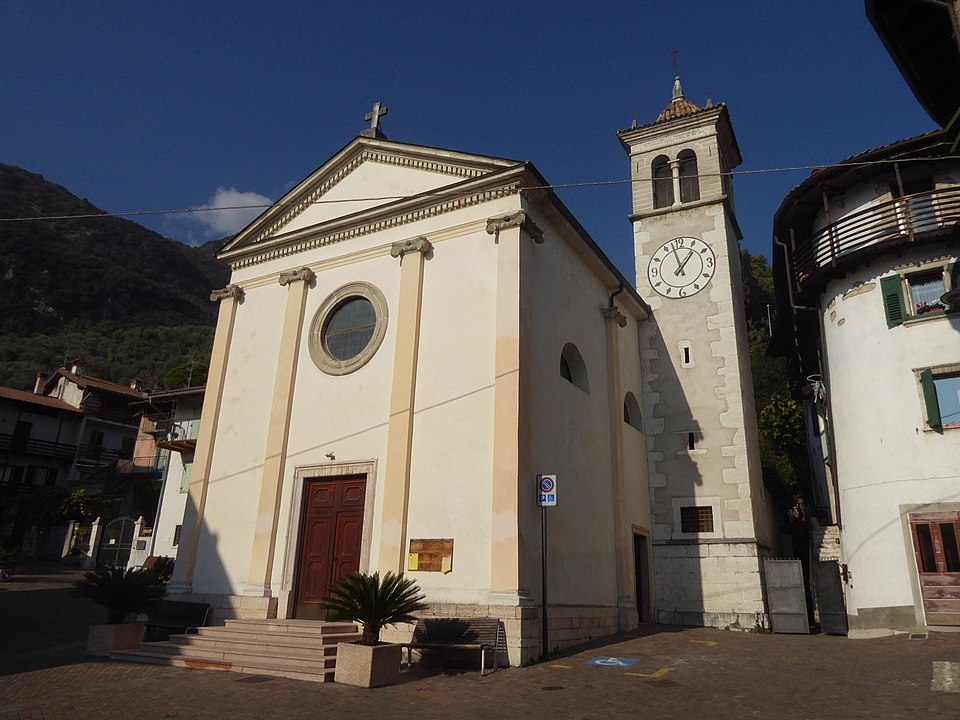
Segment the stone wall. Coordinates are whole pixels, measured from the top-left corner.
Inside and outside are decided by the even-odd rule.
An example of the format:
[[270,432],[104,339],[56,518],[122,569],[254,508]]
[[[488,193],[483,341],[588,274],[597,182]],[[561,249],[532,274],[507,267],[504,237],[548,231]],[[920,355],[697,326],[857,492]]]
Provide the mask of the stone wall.
[[707,543],[654,545],[654,567],[657,601],[657,619],[660,623],[706,626],[735,629],[751,629],[765,626],[762,577],[756,543]]

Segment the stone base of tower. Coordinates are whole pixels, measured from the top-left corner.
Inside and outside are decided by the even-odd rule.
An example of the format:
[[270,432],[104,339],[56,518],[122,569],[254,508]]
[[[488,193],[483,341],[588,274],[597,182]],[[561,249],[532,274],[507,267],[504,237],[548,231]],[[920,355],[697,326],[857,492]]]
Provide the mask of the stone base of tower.
[[657,621],[661,623],[703,626],[744,630],[769,627],[764,600],[761,564],[756,542],[685,542],[681,544],[675,541],[668,544],[654,544],[654,566],[657,608]]

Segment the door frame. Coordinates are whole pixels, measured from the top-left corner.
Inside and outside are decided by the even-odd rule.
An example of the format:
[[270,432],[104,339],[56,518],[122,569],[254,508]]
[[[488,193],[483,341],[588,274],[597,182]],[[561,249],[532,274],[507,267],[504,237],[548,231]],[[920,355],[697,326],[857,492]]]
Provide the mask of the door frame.
[[915,516],[919,515],[960,512],[960,503],[954,502],[937,502],[918,504],[903,504],[899,506],[902,533],[904,540],[904,548],[909,571],[909,578],[914,602],[915,618],[918,625],[926,627],[927,625],[920,580],[920,569],[917,562],[912,524]]
[[[634,591],[646,589],[646,596],[634,597],[638,618],[638,624],[656,623],[657,612],[655,598],[652,541],[651,534],[647,529],[636,525],[632,525],[632,542],[631,553],[633,557],[634,579]],[[646,556],[641,563],[636,555],[637,543],[637,538],[642,538]],[[636,572],[642,567],[645,571],[645,578],[638,578]]]
[[295,596],[294,592],[300,539],[302,529],[304,490],[306,481],[311,480],[344,476],[363,476],[366,484],[365,491],[360,563],[360,572],[368,572],[369,568],[377,463],[375,459],[361,461],[337,461],[313,465],[296,466],[289,490],[289,508],[281,585],[278,602],[278,615],[283,618],[294,618]]

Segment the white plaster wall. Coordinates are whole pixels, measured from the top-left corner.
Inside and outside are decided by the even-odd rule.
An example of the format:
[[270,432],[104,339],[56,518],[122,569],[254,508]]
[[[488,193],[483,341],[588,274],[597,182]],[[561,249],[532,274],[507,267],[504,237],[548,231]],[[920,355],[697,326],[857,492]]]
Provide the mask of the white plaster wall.
[[233,338],[228,361],[216,442],[213,453],[203,530],[199,545],[193,591],[200,593],[238,594],[247,579],[252,548],[252,529],[255,525],[267,432],[276,374],[277,351],[288,290],[276,282],[249,289],[237,309]]
[[960,362],[960,318],[936,317],[888,329],[878,279],[890,273],[894,263],[902,267],[943,255],[934,248],[896,258],[889,256],[828,285],[821,299],[825,303],[823,321],[837,459],[837,471],[843,527],[843,553],[853,578],[848,588],[848,612],[857,614],[858,609],[914,605],[910,580],[916,572],[912,546],[904,536],[900,505],[960,501],[960,430],[949,429],[939,433],[925,429],[922,399],[913,369]]
[[[412,573],[433,602],[477,602],[489,589],[490,547],[490,480],[492,471],[494,310],[496,295],[496,243],[485,231],[485,219],[515,211],[517,198],[505,198],[313,250],[234,273],[234,279],[248,277],[256,270],[263,274],[306,265],[316,269],[317,277],[307,296],[283,485],[272,584],[277,589],[297,548],[290,529],[293,477],[296,467],[327,464],[326,452],[334,452],[337,462],[377,460],[377,476],[366,490],[374,496],[368,551],[370,571],[377,569],[389,416],[395,349],[401,261],[388,255],[392,243],[425,235],[435,247],[425,260],[407,538],[454,538],[453,573]],[[328,376],[317,368],[309,355],[308,334],[314,315],[330,293],[345,284],[360,281],[373,283],[387,299],[389,321],[384,339],[371,361],[355,372],[342,376]]]
[[438,244],[425,266],[407,538],[454,538],[453,572],[449,573],[410,573],[434,602],[485,602],[490,587],[494,404],[497,274],[498,250],[493,237],[482,230]]
[[[178,546],[173,544],[176,527],[182,524],[188,493],[181,490],[182,481],[184,472],[184,457],[181,453],[167,451],[166,468],[160,502],[160,511],[155,523],[153,531],[154,537],[153,542],[152,555],[159,556],[176,557]],[[192,463],[192,454],[187,457]]]
[[[601,313],[617,283],[601,281],[569,243],[580,243],[580,239],[567,239],[568,229],[537,217],[536,221],[546,232],[545,243],[531,246],[528,265],[521,268],[522,322],[523,343],[530,345],[529,389],[521,395],[530,400],[530,443],[526,451],[533,476],[518,478],[522,518],[521,533],[529,549],[526,567],[521,568],[522,586],[540,596],[540,512],[536,507],[536,473],[558,473],[558,506],[546,509],[548,537],[548,594],[551,605],[617,605],[617,566],[609,424],[606,322]],[[586,366],[589,382],[589,394],[562,378],[559,373],[561,351],[568,342],[577,346]],[[624,355],[636,357],[629,339],[632,328],[618,331]],[[639,524],[645,521],[640,509],[632,506],[627,516]],[[617,404],[618,417],[622,417],[622,397]]]

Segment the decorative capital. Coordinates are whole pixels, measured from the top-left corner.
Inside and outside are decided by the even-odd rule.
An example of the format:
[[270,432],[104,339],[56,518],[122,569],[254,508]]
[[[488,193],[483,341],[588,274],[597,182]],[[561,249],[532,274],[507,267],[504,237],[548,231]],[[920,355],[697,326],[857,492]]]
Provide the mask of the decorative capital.
[[609,306],[611,307],[602,308],[601,313],[604,318],[610,320],[614,320],[620,328],[626,327],[628,320],[626,316],[622,314],[616,306]]
[[212,291],[210,295],[210,302],[217,302],[226,299],[232,299],[239,300],[243,297],[244,293],[243,289],[239,285],[233,284],[227,284],[224,288]]
[[514,227],[518,227],[538,244],[544,243],[544,232],[533,220],[529,218],[524,210],[519,210],[511,214],[497,218],[489,218],[487,221],[486,232],[492,235],[498,235],[500,231]]
[[279,278],[279,285],[286,286],[296,282],[302,282],[309,283],[315,278],[315,274],[309,267],[301,267],[300,269],[281,272]]
[[392,244],[390,253],[392,257],[402,259],[403,255],[413,252],[417,252],[425,254],[432,250],[432,244],[425,236],[421,236],[414,239],[398,242]]

